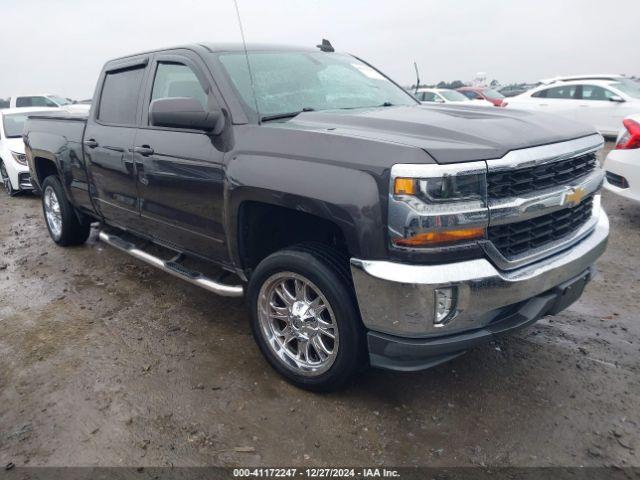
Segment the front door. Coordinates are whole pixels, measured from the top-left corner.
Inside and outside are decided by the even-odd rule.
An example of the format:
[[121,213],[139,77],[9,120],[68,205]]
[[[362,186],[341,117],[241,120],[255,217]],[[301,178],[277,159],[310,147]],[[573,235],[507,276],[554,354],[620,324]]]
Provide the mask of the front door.
[[142,64],[119,70],[107,71],[104,76],[99,102],[87,125],[84,137],[84,152],[91,174],[92,194],[100,211],[109,222],[120,227],[135,229],[139,218],[138,195],[134,173],[132,148],[136,131],[137,107],[146,65]]
[[223,261],[228,258],[223,227],[223,197],[224,175],[223,165],[224,153],[215,148],[211,136],[201,131],[150,126],[148,119],[149,105],[153,100],[172,97],[192,97],[199,101],[205,108],[213,102],[217,103],[206,70],[195,55],[189,52],[178,51],[156,56],[153,61],[144,99],[142,124],[136,135],[134,149],[134,159],[136,167],[140,205],[141,221],[145,228],[154,238],[179,249],[188,251],[214,260]]
[[617,102],[610,100],[618,95],[614,92],[601,86],[584,84],[580,87],[580,115],[576,119],[594,126],[599,132],[615,136],[621,127],[624,117],[631,112],[625,112],[624,103]]

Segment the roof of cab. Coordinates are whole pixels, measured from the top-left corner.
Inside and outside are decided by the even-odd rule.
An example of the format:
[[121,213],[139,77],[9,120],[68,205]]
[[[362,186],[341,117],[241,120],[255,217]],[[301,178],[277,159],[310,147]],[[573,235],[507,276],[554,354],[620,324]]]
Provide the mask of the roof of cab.
[[[321,51],[316,47],[308,47],[288,45],[278,44],[250,44],[252,43],[246,45],[247,51],[255,52],[256,51],[309,51],[316,52]],[[245,46],[241,43],[203,43],[199,44],[210,52],[238,52],[236,51],[244,52]]]
[[[107,63],[115,62],[128,59],[134,57],[146,55],[166,51],[180,49],[186,49],[204,53],[239,52],[244,52],[245,48],[244,44],[240,42],[218,43],[204,42],[202,43],[187,44],[161,48],[148,51],[139,52],[111,59]],[[264,51],[296,51],[319,52],[320,50],[316,47],[309,47],[275,44],[260,44],[248,43],[246,46],[247,51],[251,52]]]

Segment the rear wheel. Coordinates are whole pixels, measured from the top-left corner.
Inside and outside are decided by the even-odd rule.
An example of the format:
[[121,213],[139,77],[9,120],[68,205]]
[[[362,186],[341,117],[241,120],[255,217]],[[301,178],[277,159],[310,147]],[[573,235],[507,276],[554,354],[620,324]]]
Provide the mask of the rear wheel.
[[47,176],[42,185],[42,199],[43,211],[47,227],[51,237],[58,245],[64,246],[79,245],[84,243],[88,238],[90,231],[90,223],[85,223],[80,221],[73,206],[68,202],[59,179],[54,176]]
[[252,329],[256,340],[262,352],[274,369],[296,386],[315,391],[328,391],[343,387],[366,363],[366,352],[364,332],[359,316],[351,282],[347,257],[330,247],[320,244],[303,244],[271,254],[257,266],[249,284],[248,296],[252,317]]
[[16,192],[12,185],[8,172],[7,172],[3,161],[0,161],[0,177],[2,181],[4,190],[9,196],[13,196]]

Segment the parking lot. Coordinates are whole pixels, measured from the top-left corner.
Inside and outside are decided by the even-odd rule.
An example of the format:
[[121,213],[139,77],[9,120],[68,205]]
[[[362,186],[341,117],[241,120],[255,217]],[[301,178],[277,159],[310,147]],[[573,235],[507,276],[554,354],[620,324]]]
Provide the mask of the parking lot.
[[598,264],[600,272],[580,301],[558,316],[544,319],[521,333],[484,346],[432,370],[411,374],[368,371],[348,390],[330,395],[315,395],[290,386],[264,362],[250,334],[248,317],[242,300],[220,298],[156,270],[96,241],[94,232],[86,246],[64,249],[55,246],[45,229],[39,198],[28,195],[0,198],[0,327],[0,462],[21,465],[358,465],[420,465],[443,466],[476,465],[640,465],[640,385],[639,258],[640,206],[604,192],[604,204],[613,225],[609,248]]

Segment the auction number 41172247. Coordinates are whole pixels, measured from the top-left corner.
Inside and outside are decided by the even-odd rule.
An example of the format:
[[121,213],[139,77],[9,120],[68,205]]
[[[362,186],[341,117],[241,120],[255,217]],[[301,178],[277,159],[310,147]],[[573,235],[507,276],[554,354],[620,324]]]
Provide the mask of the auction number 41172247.
[[302,469],[294,468],[237,468],[233,470],[233,478],[248,478],[252,477],[261,478],[301,478],[305,479],[320,478],[399,478],[400,474],[397,470],[382,468],[306,468]]

